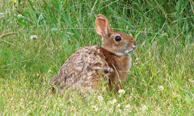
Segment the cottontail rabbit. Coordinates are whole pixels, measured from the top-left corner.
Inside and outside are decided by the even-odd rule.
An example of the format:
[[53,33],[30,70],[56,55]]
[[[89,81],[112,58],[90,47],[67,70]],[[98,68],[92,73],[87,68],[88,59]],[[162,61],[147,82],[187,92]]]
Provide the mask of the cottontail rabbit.
[[108,20],[104,15],[100,14],[96,17],[95,25],[97,33],[102,36],[102,47],[96,46],[89,46],[82,48],[77,51],[71,56],[67,60],[60,69],[57,75],[52,79],[50,84],[51,84],[52,89],[57,88],[59,93],[64,93],[62,92],[70,88],[74,90],[83,90],[83,89],[88,91],[93,90],[91,91],[96,90],[99,85],[100,87],[99,80],[101,80],[102,79],[106,81],[110,90],[113,90],[118,91],[122,82],[126,81],[128,69],[131,67],[131,63],[132,59],[130,55],[130,54],[136,47],[136,41],[131,37],[123,33],[119,32],[112,31],[109,24]]

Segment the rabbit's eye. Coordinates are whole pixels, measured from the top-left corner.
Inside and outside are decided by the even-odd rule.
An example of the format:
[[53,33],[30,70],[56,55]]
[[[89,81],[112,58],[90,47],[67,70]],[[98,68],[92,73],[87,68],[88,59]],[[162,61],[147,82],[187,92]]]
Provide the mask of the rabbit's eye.
[[121,39],[121,37],[120,36],[116,36],[115,39],[116,41],[120,41]]

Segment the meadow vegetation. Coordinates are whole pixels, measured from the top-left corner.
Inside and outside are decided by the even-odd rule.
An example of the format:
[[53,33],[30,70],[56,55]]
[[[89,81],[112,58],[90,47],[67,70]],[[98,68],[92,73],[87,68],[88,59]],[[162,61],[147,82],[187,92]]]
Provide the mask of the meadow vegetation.
[[[0,114],[3,115],[94,115],[179,115],[190,116],[194,115],[194,2],[191,0],[101,0],[13,0],[1,0],[0,3]],[[95,17],[98,13],[105,15],[109,19],[111,26],[114,30],[126,33],[132,37],[137,41],[137,49],[132,53],[133,61],[133,65],[129,72],[128,79],[122,86],[120,93],[115,94],[111,92],[102,91],[101,93],[93,94],[89,97],[84,99],[75,93],[68,92],[61,96],[50,94],[49,80],[56,74],[61,66],[69,56],[81,47],[92,45],[101,45],[101,37],[96,34],[95,29]]]

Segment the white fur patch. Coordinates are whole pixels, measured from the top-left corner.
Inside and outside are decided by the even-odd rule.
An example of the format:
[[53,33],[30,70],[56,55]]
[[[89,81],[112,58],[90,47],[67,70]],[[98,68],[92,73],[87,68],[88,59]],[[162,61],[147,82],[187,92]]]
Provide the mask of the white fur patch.
[[116,55],[121,56],[126,55],[123,53],[115,53]]
[[128,49],[130,50],[126,50],[125,53],[126,54],[127,54],[133,51],[133,49]]
[[130,50],[125,50],[124,53],[114,53],[119,56],[127,55],[135,49],[128,49]]

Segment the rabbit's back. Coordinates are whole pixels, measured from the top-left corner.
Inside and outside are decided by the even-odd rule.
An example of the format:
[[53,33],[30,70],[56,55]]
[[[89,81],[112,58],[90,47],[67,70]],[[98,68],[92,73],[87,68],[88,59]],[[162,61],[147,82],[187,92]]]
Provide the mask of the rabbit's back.
[[57,75],[52,79],[51,84],[52,88],[57,87],[59,93],[63,93],[64,90],[70,88],[74,90],[83,89],[89,89],[93,90],[98,84],[100,77],[103,77],[105,81],[109,81],[107,77],[113,73],[113,68],[109,66],[103,53],[101,49],[103,48],[96,46],[88,46],[79,50],[70,56],[69,58],[63,65],[60,69]]

